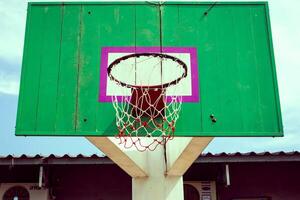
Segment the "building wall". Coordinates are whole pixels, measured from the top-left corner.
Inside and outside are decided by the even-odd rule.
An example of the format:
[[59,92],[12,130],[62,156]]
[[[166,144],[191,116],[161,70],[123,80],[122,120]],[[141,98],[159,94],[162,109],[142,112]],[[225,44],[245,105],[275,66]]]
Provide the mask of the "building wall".
[[[214,164],[193,164],[184,176],[184,181],[215,180],[217,183],[217,200],[232,200],[233,198],[250,197],[261,197],[263,196],[270,197],[274,200],[300,200],[300,162],[294,162],[292,163],[242,163],[230,164],[230,173],[231,185],[227,187],[224,184],[224,163]],[[48,178],[46,182],[49,187],[50,196],[54,197],[57,200],[131,200],[132,195],[131,188],[131,178],[117,166],[112,164],[92,165],[51,165],[45,167],[45,171]],[[37,183],[38,180],[39,168],[34,166],[0,166],[0,182],[4,183],[15,182],[28,182]]]
[[218,184],[217,191],[218,189],[218,200],[230,200],[234,198],[241,197],[263,197],[261,196],[271,197],[272,200],[300,200],[300,163],[294,163],[252,163],[230,164],[230,170],[231,186],[226,187],[222,184]]
[[67,166],[57,166],[50,169],[49,173],[51,189],[53,195],[56,196],[56,200],[121,200],[131,200],[131,177],[121,170],[118,166],[114,165],[102,165],[88,166],[84,165],[75,167],[66,165]]
[[[194,165],[185,175],[185,180],[206,180],[215,178],[217,181],[217,192],[218,200],[230,200],[234,198],[249,197],[260,197],[264,196],[269,197],[273,200],[296,200],[300,199],[300,163],[239,163],[230,165],[230,171],[231,185],[227,187],[216,176],[220,176],[220,172],[223,164],[218,165],[198,166]],[[116,199],[131,200],[131,178],[118,167],[114,165],[102,165],[104,166],[58,167],[52,170],[58,180],[54,185],[55,192],[58,200],[63,199],[86,200],[112,200]]]

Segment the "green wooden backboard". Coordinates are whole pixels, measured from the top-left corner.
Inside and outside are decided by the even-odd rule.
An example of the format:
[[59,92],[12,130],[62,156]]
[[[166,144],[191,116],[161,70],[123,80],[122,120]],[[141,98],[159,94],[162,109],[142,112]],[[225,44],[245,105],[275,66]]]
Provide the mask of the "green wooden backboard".
[[[190,75],[187,79],[180,116],[176,125],[175,136],[283,136],[283,131],[272,43],[268,5],[264,2],[238,3],[169,2],[162,5],[147,2],[113,3],[29,3],[26,30],[16,130],[16,135],[81,136],[113,136],[117,134],[115,122],[115,111],[110,100],[110,94],[115,91],[110,88],[106,69],[111,59],[115,56],[137,52],[154,52],[162,49],[166,53],[183,56],[188,64]],[[213,123],[211,115],[218,120]]]

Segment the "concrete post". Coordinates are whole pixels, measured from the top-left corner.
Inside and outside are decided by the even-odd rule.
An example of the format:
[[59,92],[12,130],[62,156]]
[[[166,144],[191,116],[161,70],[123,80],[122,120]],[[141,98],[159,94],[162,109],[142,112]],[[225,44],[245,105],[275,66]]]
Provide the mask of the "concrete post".
[[142,178],[132,178],[132,199],[135,200],[175,200],[173,199],[180,200],[184,200],[183,187],[183,180],[182,176],[166,176],[166,165],[164,155],[164,150],[162,146],[160,146],[154,151],[145,153],[147,157],[147,173],[148,177]]
[[[122,148],[114,138],[88,137],[87,139],[113,160],[118,165],[132,177],[132,194],[133,200],[180,200],[184,200],[183,180],[182,176],[194,161],[209,143],[214,138],[195,138],[191,137],[181,138],[175,138],[168,143],[165,151],[164,146],[159,146],[153,151],[140,152],[133,149],[130,150]],[[144,138],[142,139],[146,140],[149,138]]]

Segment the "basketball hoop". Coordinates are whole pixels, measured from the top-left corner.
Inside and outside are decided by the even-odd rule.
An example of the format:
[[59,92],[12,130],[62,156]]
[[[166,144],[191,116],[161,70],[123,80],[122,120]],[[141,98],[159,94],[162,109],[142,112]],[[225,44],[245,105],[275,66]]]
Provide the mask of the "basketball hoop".
[[[159,145],[164,145],[171,139],[173,139],[177,120],[179,117],[182,101],[182,97],[168,94],[167,90],[173,86],[178,84],[181,80],[187,76],[187,67],[185,63],[176,57],[167,54],[159,53],[136,53],[134,54],[126,55],[115,60],[109,65],[107,70],[109,78],[124,89],[124,95],[120,96],[112,95],[112,100],[113,106],[116,112],[116,125],[119,131],[115,138],[119,138],[119,143],[124,145],[124,148],[130,148],[134,146],[140,151],[153,150]],[[126,82],[113,74],[121,74],[123,70],[132,70],[132,73],[135,73],[133,80]],[[180,76],[172,79],[165,78],[162,74],[167,72],[162,71],[164,66],[172,66],[175,68],[166,73],[178,70],[175,74]],[[136,74],[146,66],[150,67],[150,71],[138,79]],[[131,95],[125,95],[129,88]]]

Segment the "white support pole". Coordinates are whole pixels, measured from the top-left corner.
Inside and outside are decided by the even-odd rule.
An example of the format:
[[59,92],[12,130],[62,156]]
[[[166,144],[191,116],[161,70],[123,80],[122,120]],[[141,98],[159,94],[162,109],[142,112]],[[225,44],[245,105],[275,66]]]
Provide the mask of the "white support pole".
[[185,172],[213,138],[191,138],[193,137],[185,138],[175,138],[167,144],[166,151],[163,146],[158,146],[155,151],[137,152],[139,151],[121,149],[116,143],[113,138],[90,137],[86,138],[97,147],[132,177],[132,200],[179,200],[184,200],[183,185],[183,180],[182,176]]
[[130,156],[124,152],[117,146],[112,141],[110,138],[106,137],[86,137],[90,142],[100,150],[113,161],[121,168],[132,177],[145,177],[147,176],[146,172],[142,169],[142,167],[137,164],[136,161],[132,160]]
[[163,146],[159,146],[155,151],[149,152],[146,153],[147,159],[148,171],[147,169],[148,178],[132,178],[132,199],[135,200],[175,200],[173,199],[180,200],[184,200],[183,187],[183,180],[182,176],[178,176],[172,177],[165,176],[166,168]]
[[170,176],[182,176],[192,164],[204,150],[212,140],[214,138],[212,137],[190,137],[186,138],[176,138],[172,141],[170,141],[167,145],[168,164],[167,175]]

